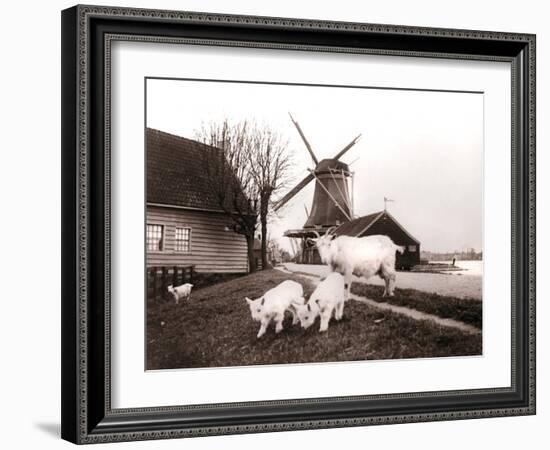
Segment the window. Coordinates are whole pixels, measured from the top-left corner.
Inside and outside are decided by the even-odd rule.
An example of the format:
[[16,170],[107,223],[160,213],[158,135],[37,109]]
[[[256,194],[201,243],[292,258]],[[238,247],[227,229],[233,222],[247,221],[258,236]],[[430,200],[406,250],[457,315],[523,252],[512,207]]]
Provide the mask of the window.
[[146,233],[146,245],[147,251],[159,251],[163,250],[164,242],[164,229],[163,225],[147,224]]
[[191,228],[187,227],[177,227],[175,237],[175,250],[178,252],[190,252],[190,246]]
[[411,252],[416,252],[417,250],[417,246],[415,245],[409,245],[408,247],[408,251]]

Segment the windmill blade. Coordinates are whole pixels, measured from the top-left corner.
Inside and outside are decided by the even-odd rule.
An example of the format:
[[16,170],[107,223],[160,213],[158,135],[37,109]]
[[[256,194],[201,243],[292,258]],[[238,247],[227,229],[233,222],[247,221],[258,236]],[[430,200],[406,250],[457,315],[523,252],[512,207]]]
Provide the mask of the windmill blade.
[[348,167],[350,167],[361,158],[360,157],[359,155],[358,157],[356,157],[353,161],[348,164]]
[[314,175],[310,173],[299,183],[282,198],[275,203],[273,207],[275,211],[279,209],[283,206],[290,200],[310,182],[314,179]]
[[360,134],[356,137],[346,146],[339,152],[334,157],[333,159],[337,160],[342,156],[352,147],[358,142],[361,137],[361,134]]
[[297,121],[295,121],[289,111],[289,115],[293,123],[297,129],[309,152],[316,166],[318,163],[318,161],[310,145],[300,127]]

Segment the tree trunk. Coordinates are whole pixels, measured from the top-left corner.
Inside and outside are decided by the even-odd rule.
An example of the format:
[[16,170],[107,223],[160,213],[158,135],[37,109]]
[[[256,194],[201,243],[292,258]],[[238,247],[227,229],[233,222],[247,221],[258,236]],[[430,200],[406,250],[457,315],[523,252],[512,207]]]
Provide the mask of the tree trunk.
[[267,256],[267,217],[261,216],[261,248],[262,266],[262,270],[265,270],[269,268],[269,264]]
[[269,263],[267,257],[267,218],[268,212],[269,196],[268,196],[261,199],[260,211],[261,233],[261,250],[262,266],[262,270],[267,270],[269,267]]
[[254,233],[250,234],[252,235],[246,235],[247,249],[248,260],[249,266],[249,273],[252,273],[256,271],[256,263],[254,251]]

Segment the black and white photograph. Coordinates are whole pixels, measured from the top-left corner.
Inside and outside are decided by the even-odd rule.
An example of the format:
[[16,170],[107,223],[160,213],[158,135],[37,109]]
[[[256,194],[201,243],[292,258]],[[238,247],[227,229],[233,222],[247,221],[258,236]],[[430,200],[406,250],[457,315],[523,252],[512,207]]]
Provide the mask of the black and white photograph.
[[549,284],[550,202],[543,199],[549,190],[550,134],[544,125],[549,115],[550,32],[546,2],[392,0],[388,2],[207,0],[112,0],[91,4],[34,1],[8,2],[3,10],[3,149],[1,157],[3,205],[2,418],[1,449],[63,450],[93,443],[98,448],[225,450],[347,449],[466,450],[473,447],[510,450],[543,448],[550,421],[550,390],[540,380],[549,367]]
[[144,225],[145,281],[146,370],[454,357],[478,357],[483,355],[483,210],[484,92],[335,85],[271,83],[266,81],[159,78],[145,79],[145,151],[146,221]]

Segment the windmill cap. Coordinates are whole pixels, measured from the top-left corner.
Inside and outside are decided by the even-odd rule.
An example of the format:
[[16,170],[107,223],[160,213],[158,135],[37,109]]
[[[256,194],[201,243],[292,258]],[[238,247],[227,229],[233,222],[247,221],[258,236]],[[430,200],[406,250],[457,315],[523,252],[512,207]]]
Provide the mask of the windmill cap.
[[328,158],[329,159],[324,159],[319,162],[315,169],[315,173],[324,172],[330,173],[331,170],[335,171],[340,172],[344,171],[345,174],[349,174],[350,170],[348,165],[336,159]]

